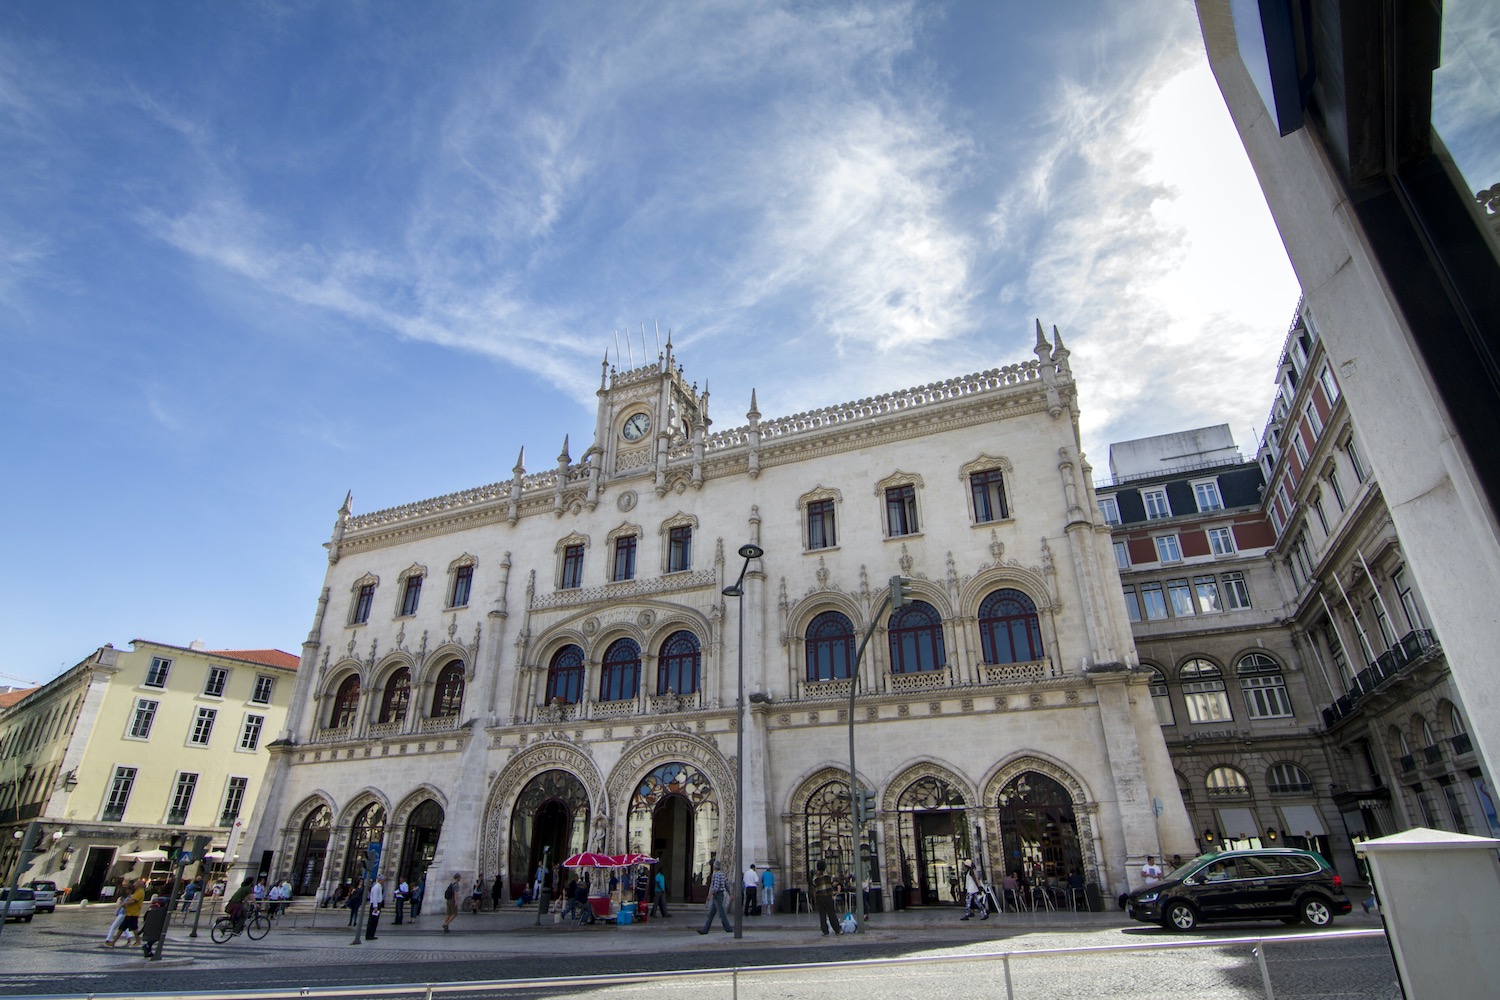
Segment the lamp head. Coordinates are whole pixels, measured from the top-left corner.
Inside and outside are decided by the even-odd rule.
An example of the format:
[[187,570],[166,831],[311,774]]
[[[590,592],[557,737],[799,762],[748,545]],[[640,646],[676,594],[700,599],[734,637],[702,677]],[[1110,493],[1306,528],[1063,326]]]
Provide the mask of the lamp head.
[[723,596],[739,598],[744,594],[743,588],[737,585],[732,585],[721,590]]
[[739,548],[738,554],[747,559],[759,558],[764,554],[764,550],[760,547],[752,543],[747,543]]

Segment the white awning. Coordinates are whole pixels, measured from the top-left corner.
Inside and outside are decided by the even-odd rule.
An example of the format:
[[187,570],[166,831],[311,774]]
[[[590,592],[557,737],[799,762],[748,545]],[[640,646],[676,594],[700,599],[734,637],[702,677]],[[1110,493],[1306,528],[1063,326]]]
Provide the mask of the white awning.
[[1245,808],[1222,808],[1217,810],[1220,821],[1220,833],[1227,839],[1239,840],[1260,837],[1262,832],[1252,810]]
[[1313,806],[1283,806],[1279,808],[1284,824],[1284,832],[1291,836],[1323,836],[1327,833],[1317,808]]

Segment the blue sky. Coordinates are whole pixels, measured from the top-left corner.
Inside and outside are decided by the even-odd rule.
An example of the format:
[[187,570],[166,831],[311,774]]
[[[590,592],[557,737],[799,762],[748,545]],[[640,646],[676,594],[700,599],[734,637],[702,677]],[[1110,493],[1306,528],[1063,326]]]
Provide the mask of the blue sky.
[[1103,476],[1108,442],[1226,421],[1248,453],[1270,407],[1274,361],[1298,295],[1285,255],[1208,70],[1192,6],[1180,0],[1123,4],[577,3],[17,3],[0,5],[0,359],[4,366],[5,604],[12,625],[3,674],[42,681],[104,642],[205,640],[211,648],[298,647],[311,622],[334,513],[349,488],[361,512],[507,478],[523,444],[531,471],[553,464],[566,432],[580,455],[591,432],[600,361],[620,330],[670,330],[689,378],[708,383],[718,430],[742,423],[752,387],[771,417],[1026,359],[1036,317],[1063,330],[1082,389],[1087,451]]

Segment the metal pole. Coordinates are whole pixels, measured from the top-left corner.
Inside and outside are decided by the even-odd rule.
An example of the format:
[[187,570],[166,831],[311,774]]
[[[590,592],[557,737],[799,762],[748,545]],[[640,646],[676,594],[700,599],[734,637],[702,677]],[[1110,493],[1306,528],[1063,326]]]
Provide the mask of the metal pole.
[[1268,1000],[1274,1000],[1275,997],[1264,953],[1266,941],[1262,940],[1254,947],[1253,952],[1257,959],[1262,978],[1265,995]]
[[[204,898],[209,892],[209,874],[204,868],[200,860],[199,871],[204,883],[198,889],[195,902],[193,926],[188,936],[192,938],[197,938]],[[228,883],[226,878],[225,883],[225,891],[228,891]]]
[[549,902],[544,891],[547,874],[549,870],[547,863],[547,859],[550,852],[550,845],[544,845],[544,854],[541,863],[541,874],[536,880],[536,890],[538,898],[538,910],[535,925],[540,927],[542,915],[545,911]]
[[860,917],[856,921],[856,933],[860,932],[868,916],[863,888],[863,863],[861,847],[861,821],[870,818],[861,816],[862,809],[858,804],[861,797],[861,790],[857,778],[855,751],[855,701],[860,663],[866,647],[882,615],[891,603],[891,591],[887,589],[881,602],[873,614],[858,648],[850,675],[850,694],[848,714],[849,771],[849,790],[851,806],[851,820],[853,836],[853,888],[857,901],[854,908],[858,911]]
[[[744,624],[743,590],[740,586],[737,598],[739,623],[738,630],[737,746],[736,817],[735,842],[735,879],[739,889],[734,922],[733,937],[737,940],[742,939],[744,912],[748,901],[744,897],[743,871],[744,859],[744,792],[745,774],[744,751],[745,704],[744,681]],[[741,580],[745,574],[742,567]],[[748,567],[748,557],[744,565]]]

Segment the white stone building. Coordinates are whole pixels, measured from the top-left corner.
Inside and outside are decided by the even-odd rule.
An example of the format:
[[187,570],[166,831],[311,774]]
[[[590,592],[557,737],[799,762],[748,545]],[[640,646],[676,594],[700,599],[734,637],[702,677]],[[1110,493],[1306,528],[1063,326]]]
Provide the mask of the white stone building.
[[[1038,324],[1035,361],[764,422],[752,396],[745,426],[711,432],[708,395],[686,380],[669,343],[656,363],[621,372],[604,363],[593,442],[575,464],[566,439],[555,467],[527,474],[522,456],[510,481],[365,515],[341,509],[291,711],[261,803],[253,857],[269,850],[305,891],[362,873],[368,843],[381,844],[381,873],[418,879],[431,866],[515,891],[538,865],[587,848],[660,857],[673,899],[693,898],[713,857],[773,866],[781,889],[804,885],[816,859],[849,871],[855,842],[847,783],[850,663],[894,573],[914,579],[915,604],[879,619],[858,671],[855,711],[859,782],[875,793],[876,821],[859,836],[878,884],[905,887],[912,904],[949,900],[949,875],[969,856],[997,879],[1001,868],[1059,877],[1077,869],[1112,895],[1132,882],[1145,854],[1192,853],[1194,842],[1132,640],[1106,526],[1095,507],[1089,467],[1079,449],[1077,393],[1060,338],[1049,345]],[[741,653],[747,696],[744,765],[745,859],[734,859],[737,683]],[[742,570],[736,549],[756,545],[738,602],[721,594]]]

